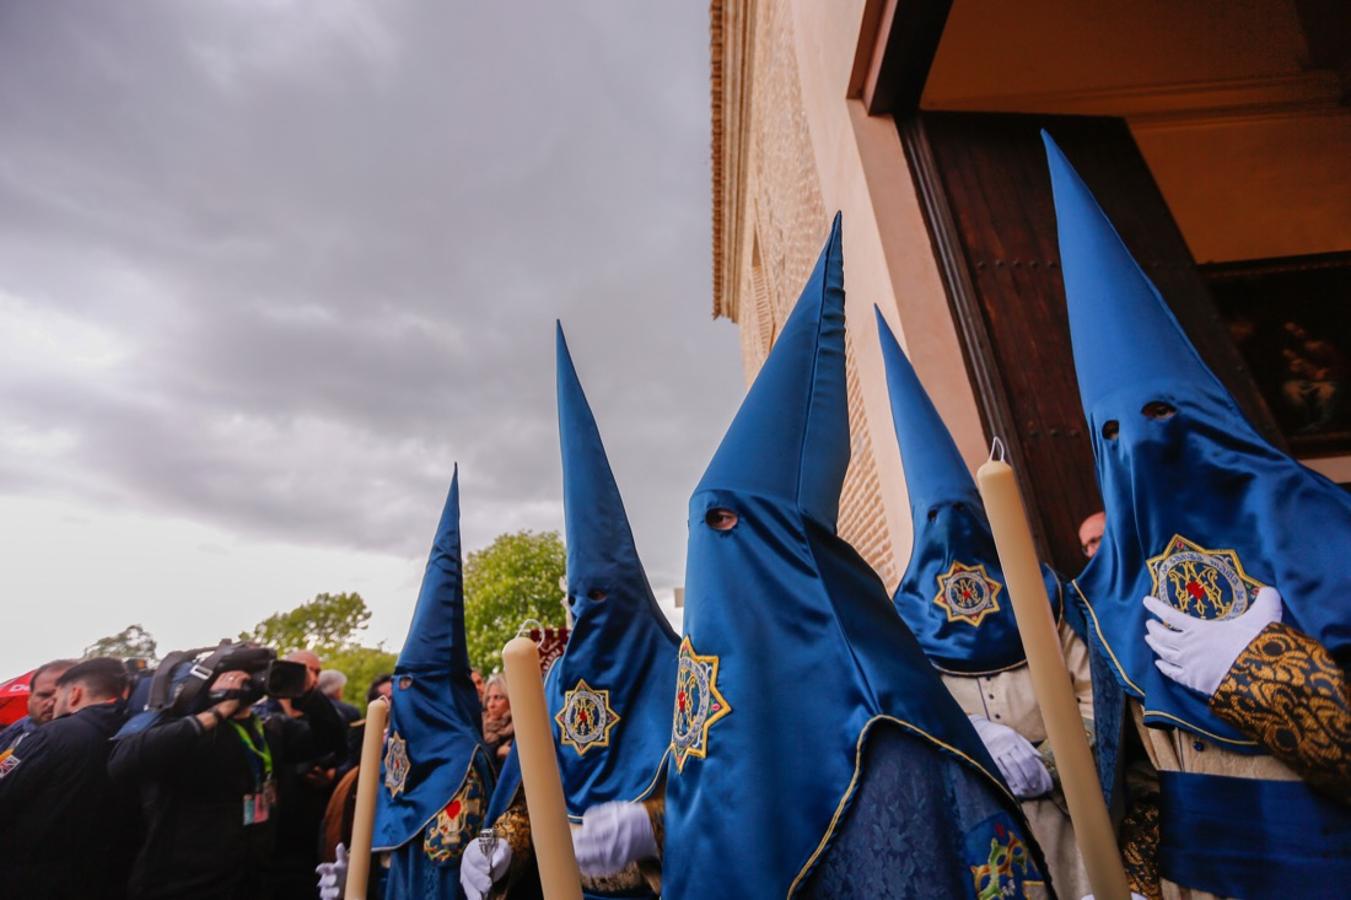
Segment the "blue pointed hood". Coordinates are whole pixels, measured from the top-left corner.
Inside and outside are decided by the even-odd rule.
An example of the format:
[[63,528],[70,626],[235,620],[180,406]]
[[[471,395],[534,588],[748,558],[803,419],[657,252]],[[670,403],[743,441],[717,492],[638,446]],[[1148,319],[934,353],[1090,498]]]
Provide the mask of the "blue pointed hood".
[[[593,414],[578,377],[560,322],[556,327],[557,405],[563,473],[564,513],[567,538],[567,567],[568,593],[576,619],[580,620],[594,603],[591,597],[593,591],[613,592],[615,585],[628,588],[619,599],[626,613],[651,612],[664,622],[647,582],[637,551],[626,512]],[[617,604],[606,601],[608,609],[614,609]]]
[[1351,643],[1351,566],[1342,550],[1351,538],[1351,496],[1269,444],[1244,418],[1234,400],[1201,360],[1154,285],[1141,270],[1075,170],[1049,136],[1043,133],[1051,175],[1074,358],[1108,522],[1101,547],[1075,583],[1094,619],[1093,638],[1104,646],[1125,691],[1143,701],[1147,723],[1181,727],[1237,749],[1257,752],[1253,741],[1209,712],[1207,700],[1159,674],[1144,638],[1146,617],[1140,599],[1151,593],[1189,614],[1211,619],[1242,614],[1263,584],[1279,588],[1285,603],[1284,620],[1312,636],[1341,659]]
[[[1067,295],[1076,298],[1068,307],[1074,358],[1082,402],[1086,410],[1124,389],[1145,380],[1204,386],[1230,407],[1233,401],[1202,361],[1158,291],[1138,265],[1080,177],[1048,134],[1043,131],[1055,202],[1063,277]],[[1128,348],[1130,366],[1122,366],[1121,348]]]
[[434,539],[407,638],[395,666],[388,734],[383,755],[373,845],[377,850],[395,849],[415,837],[467,786],[464,817],[467,831],[476,833],[491,787],[491,770],[481,742],[481,707],[471,677],[465,636],[459,515],[458,472],[456,468]]
[[921,516],[936,505],[963,502],[979,506],[980,500],[978,490],[955,444],[880,310],[874,306],[885,369],[894,427],[900,448],[912,516]]
[[[989,805],[1021,817],[976,734],[891,606],[884,588],[872,570],[834,530],[840,491],[849,456],[840,220],[837,216],[819,262],[690,502],[684,639],[680,648],[666,798],[664,893],[678,897],[722,896],[734,884],[740,896],[781,898],[801,888],[832,843],[857,780],[864,744],[874,726],[900,728],[906,750],[975,779]],[[961,830],[937,808],[888,832],[882,840],[961,846]]]
[[[894,426],[901,452],[911,510],[913,542],[910,561],[893,597],[895,607],[933,664],[942,671],[964,675],[985,675],[1023,665],[1025,656],[986,514],[976,486],[951,436],[880,311],[875,308]],[[1060,580],[1049,567],[1042,566],[1047,588],[1058,619],[1062,604]]]
[[[575,618],[564,654],[550,669],[545,685],[566,801],[570,815],[577,821],[589,807],[608,801],[639,801],[650,795],[660,782],[670,738],[670,716],[678,640],[656,603],[635,546],[627,516],[598,429],[559,324],[556,335],[558,416],[563,469],[568,597]],[[506,810],[519,787],[519,766],[513,751],[505,766],[490,811],[490,820]]]
[[726,487],[785,503],[832,531],[837,521],[839,496],[850,456],[844,350],[844,300],[840,215],[836,216],[825,246],[798,302],[696,489],[696,493]]

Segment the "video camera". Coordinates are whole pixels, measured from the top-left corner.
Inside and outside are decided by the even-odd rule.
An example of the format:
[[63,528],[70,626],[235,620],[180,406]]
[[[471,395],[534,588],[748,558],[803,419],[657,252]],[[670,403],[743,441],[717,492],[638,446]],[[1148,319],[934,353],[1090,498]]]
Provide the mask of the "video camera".
[[[277,659],[275,650],[246,642],[240,643],[224,640],[216,647],[172,652],[165,657],[152,678],[146,708],[179,716],[196,714],[223,700],[236,699],[244,706],[252,705],[265,696],[276,699],[298,699],[305,694],[307,671],[304,664]],[[216,676],[227,671],[243,671],[250,675],[240,688],[222,691],[210,687]]]

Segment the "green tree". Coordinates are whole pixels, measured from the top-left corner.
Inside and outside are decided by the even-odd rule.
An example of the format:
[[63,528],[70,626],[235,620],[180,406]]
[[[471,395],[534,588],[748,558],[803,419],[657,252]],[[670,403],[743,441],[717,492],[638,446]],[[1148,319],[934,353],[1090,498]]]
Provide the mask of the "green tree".
[[143,658],[151,660],[156,659],[157,642],[140,624],[131,624],[118,633],[101,638],[85,648],[83,656],[87,659],[102,656],[109,656],[123,659],[134,658]]
[[467,640],[471,661],[486,672],[500,666],[502,646],[514,636],[524,620],[534,618],[545,624],[560,624],[564,616],[561,604],[560,580],[565,572],[565,548],[559,534],[553,531],[540,533],[523,531],[499,535],[488,547],[469,554],[465,562],[464,581],[466,600],[465,616]]
[[358,636],[366,627],[371,615],[362,597],[357,592],[333,594],[321,593],[289,611],[277,612],[260,622],[251,630],[240,634],[240,640],[254,641],[284,654],[299,649],[310,649],[319,656],[325,668],[343,672],[348,678],[345,698],[362,707],[366,690],[377,675],[392,671],[397,656],[380,645],[374,647],[358,644]]
[[387,651],[382,647],[350,646],[321,656],[324,668],[337,670],[345,674],[349,680],[344,692],[344,699],[364,711],[366,703],[365,696],[370,684],[379,675],[392,673],[397,655]]
[[301,649],[309,649],[318,653],[331,652],[354,644],[358,632],[365,629],[371,615],[362,597],[357,592],[336,594],[320,593],[311,600],[289,611],[275,613],[256,625],[251,631],[240,633],[240,640],[250,640],[272,648],[282,654]]

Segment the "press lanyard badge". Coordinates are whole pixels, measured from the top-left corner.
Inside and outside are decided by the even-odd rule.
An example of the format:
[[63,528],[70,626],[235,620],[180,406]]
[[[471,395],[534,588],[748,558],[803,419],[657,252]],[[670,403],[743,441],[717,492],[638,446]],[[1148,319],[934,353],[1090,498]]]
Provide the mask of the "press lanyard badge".
[[243,797],[243,824],[247,826],[266,822],[270,818],[271,808],[276,804],[276,789],[272,774],[272,755],[265,736],[252,730],[256,719],[250,718],[248,729],[233,720],[229,723],[234,729],[244,747],[254,778],[255,791]]

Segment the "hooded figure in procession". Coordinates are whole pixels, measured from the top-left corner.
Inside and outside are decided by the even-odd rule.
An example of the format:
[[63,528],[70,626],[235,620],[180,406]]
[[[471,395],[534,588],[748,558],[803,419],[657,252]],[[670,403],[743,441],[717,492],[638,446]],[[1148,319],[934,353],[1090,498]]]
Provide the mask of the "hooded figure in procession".
[[680,648],[666,803],[664,890],[672,898],[895,897],[1017,897],[1049,894],[1041,854],[1018,804],[975,731],[890,603],[884,587],[867,563],[836,532],[839,498],[850,453],[846,384],[844,301],[840,222],[837,215],[816,268],[690,501],[684,640]]
[[[1100,548],[1073,586],[1072,599],[1085,607],[1093,649],[1127,701],[1126,727],[1137,729],[1152,777],[1133,786],[1121,840],[1135,890],[1150,897],[1307,897],[1341,895],[1351,883],[1351,717],[1345,667],[1351,656],[1351,495],[1269,444],[1245,419],[1231,396],[1205,364],[1060,149],[1046,136],[1075,364],[1108,522]],[[1111,745],[1122,736],[1104,732],[1099,708],[1099,766],[1120,758]],[[1117,772],[1103,771],[1104,785],[1114,785]]]
[[[975,484],[951,436],[880,311],[875,309],[896,435],[901,452],[912,519],[913,542],[910,560],[892,602],[981,738],[1022,807],[1047,858],[1057,889],[1063,896],[1077,898],[1090,890],[1065,801],[1055,777],[1055,766],[984,507]],[[1092,689],[1087,646],[1066,620],[1061,578],[1043,564],[1044,580],[1059,626],[1062,649],[1087,732],[1092,733]]]
[[[459,511],[458,474],[456,470],[436,533],[410,628],[394,670],[388,727],[381,763],[372,846],[382,859],[371,867],[371,881],[383,880],[383,892],[377,887],[368,894],[392,900],[450,900],[461,897],[459,872],[465,848],[478,837],[494,782],[490,756],[482,745],[479,699],[471,677],[465,634]],[[339,897],[346,872],[330,872],[333,863],[319,866],[325,897]]]
[[[544,683],[565,799],[573,827],[574,844],[586,898],[655,897],[661,892],[660,857],[664,789],[678,640],[657,604],[638,556],[627,516],[596,425],[559,325],[556,339],[558,410],[563,473],[567,560],[567,600],[574,620],[564,654],[551,667]],[[470,900],[506,890],[528,889],[534,877],[529,826],[514,747],[504,766],[487,818],[497,836],[487,853],[476,845],[468,855],[462,881]]]

